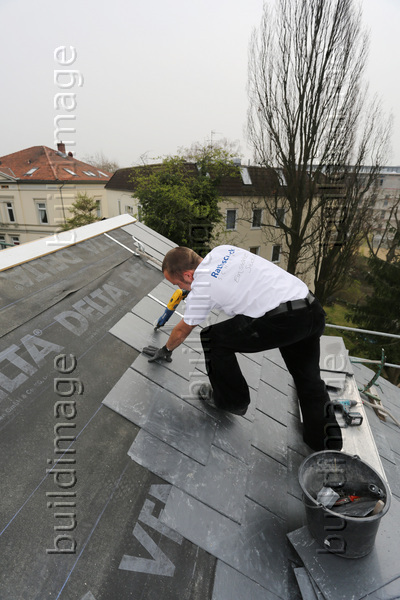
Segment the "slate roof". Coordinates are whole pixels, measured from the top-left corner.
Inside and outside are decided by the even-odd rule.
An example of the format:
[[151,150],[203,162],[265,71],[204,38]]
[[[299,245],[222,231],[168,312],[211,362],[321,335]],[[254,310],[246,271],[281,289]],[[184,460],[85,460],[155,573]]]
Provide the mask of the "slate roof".
[[6,175],[10,175],[21,183],[33,182],[38,183],[50,183],[55,181],[76,182],[106,183],[110,179],[111,174],[100,170],[89,164],[78,160],[71,155],[73,154],[58,151],[45,146],[34,146],[11,154],[0,157],[0,172]]
[[[159,261],[173,244],[137,221],[115,229],[111,218],[109,231],[1,271],[0,447],[2,492],[0,530],[0,598],[11,600],[75,599],[80,600],[142,599],[185,600],[314,600],[385,600],[400,597],[397,530],[400,519],[400,439],[398,427],[389,419],[383,424],[369,407],[365,409],[392,492],[392,504],[379,529],[375,548],[367,558],[352,560],[318,553],[307,529],[297,470],[311,451],[303,442],[295,389],[277,350],[238,357],[251,391],[251,408],[243,418],[205,408],[195,397],[194,386],[206,378],[198,327],[174,354],[172,363],[151,364],[140,351],[147,344],[162,345],[180,314],[175,314],[164,329],[154,332],[153,323],[159,317],[174,288],[164,280],[157,263],[137,254],[139,240],[148,255]],[[360,365],[351,365],[341,338],[323,337],[321,363],[325,377],[336,384],[335,395],[354,393],[355,378],[361,386],[372,378],[372,371]],[[380,378],[376,386],[384,404],[399,419],[400,390]],[[223,314],[212,313],[211,322],[225,318]]]
[[[244,167],[237,167],[246,171],[250,179],[246,179],[238,174],[238,177],[223,177],[218,189],[220,194],[225,197],[260,196],[268,196],[277,192],[280,188],[280,184],[276,174],[273,170],[265,167],[253,166]],[[109,189],[135,192],[135,186],[134,179],[135,173],[141,173],[149,169],[155,169],[160,168],[160,164],[154,165],[134,167],[119,169],[114,173],[105,187]],[[190,175],[194,177],[197,175],[197,169],[195,163],[185,163],[185,167]],[[252,182],[246,184],[245,180]]]

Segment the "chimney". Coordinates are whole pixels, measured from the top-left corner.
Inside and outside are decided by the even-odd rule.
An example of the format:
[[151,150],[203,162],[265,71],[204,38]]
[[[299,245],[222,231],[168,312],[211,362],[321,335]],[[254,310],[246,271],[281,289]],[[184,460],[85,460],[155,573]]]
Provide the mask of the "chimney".
[[62,153],[65,154],[65,144],[62,142],[58,142],[57,145],[57,150]]

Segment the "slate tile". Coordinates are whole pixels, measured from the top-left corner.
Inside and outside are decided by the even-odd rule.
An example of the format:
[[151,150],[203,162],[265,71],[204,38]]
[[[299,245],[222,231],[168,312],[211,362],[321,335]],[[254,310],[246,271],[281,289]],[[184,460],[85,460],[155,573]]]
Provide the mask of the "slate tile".
[[178,375],[163,365],[156,363],[148,363],[148,357],[141,353],[132,364],[131,369],[145,375],[150,380],[165,389],[179,397],[187,396],[189,385],[188,380],[180,375]]
[[392,503],[390,509],[381,520],[373,549],[367,556],[352,560],[322,552],[310,534],[306,526],[287,535],[303,561],[304,565],[327,600],[359,600],[381,588],[396,579],[400,578],[400,564],[398,558],[400,550],[400,540],[397,533],[400,516],[400,502],[392,496]]
[[238,536],[241,525],[214,510],[208,506],[177,488],[173,488],[170,493],[168,500],[162,515],[161,520],[172,529],[176,531],[195,544],[201,547],[214,556],[218,557],[221,541],[228,538],[233,546]]
[[319,600],[316,594],[311,580],[305,568],[295,568],[294,570],[297,581],[299,587],[301,592],[301,596],[303,600]]
[[102,403],[138,426],[143,426],[146,422],[152,410],[155,399],[159,397],[163,397],[163,389],[152,382],[144,378],[132,369],[128,369],[104,399]]
[[241,370],[247,382],[248,386],[255,390],[258,390],[260,377],[260,365],[254,361],[244,355],[245,354],[237,354],[237,359]]
[[225,419],[219,420],[217,429],[214,440],[214,445],[248,465],[252,451],[253,424],[248,420],[241,418],[236,418],[236,416],[227,414]]
[[247,497],[253,500],[279,517],[285,520],[287,516],[287,468],[280,463],[261,452],[253,447],[247,482],[246,493]]
[[215,421],[206,414],[189,405],[163,389],[163,394],[158,394],[155,400],[151,411],[146,422],[143,426],[146,430],[184,454],[204,464],[207,462],[211,444],[214,438],[216,427]]
[[143,347],[151,345],[159,347],[164,345],[169,337],[164,332],[155,332],[152,326],[141,318],[130,312],[125,315],[110,329],[110,333],[130,346],[141,352]]
[[217,565],[212,600],[275,600],[279,600],[279,597],[272,593],[242,574],[227,565],[221,561],[217,561]]
[[400,499],[400,473],[398,465],[394,464],[390,462],[385,458],[381,456],[382,465],[385,473],[392,493]]
[[173,394],[162,388],[136,371],[129,369],[103,401],[103,403],[134,423],[144,428],[158,438],[198,461],[206,464],[211,444],[214,438],[217,423],[205,413],[187,404]]
[[287,598],[287,544],[285,540],[284,526],[281,520],[270,512],[250,500],[246,501],[245,516],[241,526],[224,517],[198,501],[177,489],[172,489],[161,519],[165,524],[249,578],[282,598]]
[[287,495],[287,510],[286,527],[286,531],[289,533],[307,525],[307,521],[306,517],[305,508],[303,502],[289,493]]
[[244,356],[249,359],[261,366],[263,362],[264,358],[264,352],[257,352],[255,353],[243,353],[243,357]]
[[264,381],[260,381],[257,396],[257,409],[267,415],[285,425],[287,424],[288,396],[272,387]]
[[288,380],[288,372],[275,364],[268,359],[265,359],[262,365],[260,379],[284,394],[287,394]]
[[287,458],[287,429],[285,426],[257,410],[254,425],[254,432],[252,444],[257,448],[266,454],[286,466]]
[[239,535],[233,546],[230,539],[224,539],[218,551],[226,557],[226,562],[239,571],[275,594],[284,598],[287,596],[287,579],[288,573],[287,550],[287,544],[285,540],[285,527],[281,520],[267,510],[248,499],[246,507],[246,516],[239,531]]
[[244,504],[248,468],[241,462],[220,449],[212,446],[209,459],[205,467],[197,469],[197,476],[191,478],[190,482],[185,486],[185,490],[191,495],[222,514],[237,522],[241,523]]
[[303,495],[298,476],[299,470],[301,465],[306,458],[294,450],[288,447],[287,455],[288,461],[287,460],[288,472],[288,492],[297,498],[301,501]]
[[381,457],[386,459],[386,460],[396,466],[396,459],[394,454],[390,447],[389,443],[390,439],[390,435],[379,419],[371,419],[372,415],[368,414],[368,420],[372,430],[374,439],[379,453]]
[[364,597],[362,600],[398,600],[400,597],[400,579],[396,579],[396,580],[384,586],[378,590]]
[[[133,307],[132,313],[138,316],[147,322],[149,326],[154,328],[155,323],[163,313],[166,307],[164,306],[149,296],[143,298],[140,302]],[[180,304],[176,312],[171,316],[166,325],[159,329],[155,333],[166,332],[168,326],[168,331],[177,324],[182,318],[178,313],[180,312],[181,304]],[[160,300],[166,304],[167,304],[171,296],[161,296]],[[155,296],[154,292],[151,292],[151,296]]]
[[278,348],[274,349],[268,350],[264,352],[264,358],[272,362],[283,369],[287,371],[286,366],[282,356]]
[[136,462],[169,483],[179,486],[184,486],[184,482],[195,472],[199,465],[199,463],[163,442],[158,438],[143,430],[140,430],[127,454]]
[[314,451],[306,445],[302,439],[303,429],[300,419],[289,413],[288,414],[287,437],[287,443],[288,447],[294,450],[304,457],[306,457]]
[[236,522],[241,522],[244,505],[247,470],[244,464],[217,448],[211,446],[209,460],[205,466],[184,455],[155,436],[141,429],[128,453],[133,460],[203,503]]

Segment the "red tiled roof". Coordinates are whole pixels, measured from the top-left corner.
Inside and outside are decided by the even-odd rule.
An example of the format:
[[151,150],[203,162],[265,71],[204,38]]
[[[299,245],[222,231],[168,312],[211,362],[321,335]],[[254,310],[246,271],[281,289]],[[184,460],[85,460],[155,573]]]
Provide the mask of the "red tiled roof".
[[35,146],[4,156],[0,157],[0,172],[11,175],[17,179],[20,183],[33,181],[40,182],[69,181],[80,182],[84,181],[93,183],[100,182],[106,183],[111,178],[112,174],[104,172],[89,164],[78,160],[71,156],[45,146]]

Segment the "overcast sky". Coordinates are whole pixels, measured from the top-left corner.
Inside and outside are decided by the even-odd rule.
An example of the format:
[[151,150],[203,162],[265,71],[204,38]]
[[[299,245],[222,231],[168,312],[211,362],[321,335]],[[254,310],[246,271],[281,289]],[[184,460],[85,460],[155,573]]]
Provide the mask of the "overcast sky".
[[[71,127],[75,131],[59,136],[74,143],[66,147],[80,158],[100,152],[123,167],[137,164],[143,155],[152,158],[176,153],[179,148],[212,139],[239,140],[245,161],[253,157],[244,136],[248,103],[246,91],[248,46],[252,29],[260,24],[263,0],[138,0],[105,2],[101,0],[70,0],[63,2],[51,0],[0,0],[1,39],[0,156],[36,145],[54,146],[55,131],[54,118],[66,113],[75,118],[59,122],[61,126]],[[382,97],[386,111],[392,111],[395,119],[393,131],[391,165],[400,165],[400,94],[398,32],[400,21],[400,0],[362,0],[365,27],[370,30],[371,42],[368,73],[371,89]],[[75,48],[77,59],[69,66],[59,65],[55,59],[55,50],[62,46]],[[54,107],[56,93],[71,93],[70,102],[76,102],[76,108],[68,112]],[[58,75],[55,83],[55,70],[76,70],[75,75]],[[60,87],[70,84],[70,90]]]

